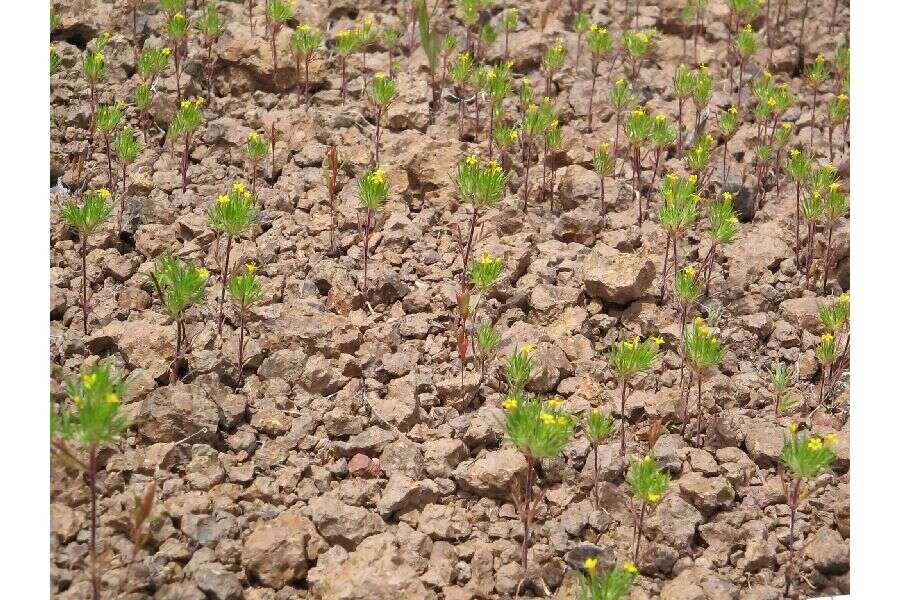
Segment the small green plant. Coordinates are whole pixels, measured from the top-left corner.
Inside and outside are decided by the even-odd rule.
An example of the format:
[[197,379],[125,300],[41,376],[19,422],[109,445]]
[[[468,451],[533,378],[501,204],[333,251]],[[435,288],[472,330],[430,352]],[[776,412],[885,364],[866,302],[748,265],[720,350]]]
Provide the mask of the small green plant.
[[625,455],[625,428],[626,416],[625,405],[629,385],[633,385],[633,379],[638,375],[650,371],[653,367],[659,354],[659,349],[663,342],[661,338],[653,338],[642,342],[638,337],[631,340],[620,341],[612,344],[608,352],[607,361],[610,367],[617,378],[622,389],[620,400],[620,454]]
[[330,214],[330,230],[329,245],[330,251],[333,255],[336,251],[335,242],[335,231],[337,228],[336,213],[337,195],[339,191],[339,179],[343,164],[339,159],[336,146],[330,145],[327,150],[323,162],[321,170],[328,194],[328,203]]
[[678,127],[677,156],[682,157],[684,133],[683,117],[684,105],[687,100],[692,97],[695,79],[692,74],[683,63],[678,66],[673,77],[673,90],[678,106]]
[[800,230],[801,208],[801,189],[809,178],[812,170],[812,166],[810,157],[799,149],[793,148],[788,153],[785,163],[785,170],[790,180],[795,183],[796,193],[795,236],[795,258],[799,267],[800,253]]
[[795,574],[795,529],[796,515],[802,500],[806,498],[811,490],[805,489],[809,482],[829,470],[837,456],[832,449],[837,440],[832,434],[823,437],[798,434],[796,423],[789,426],[790,437],[785,440],[785,444],[780,457],[780,461],[784,468],[779,470],[790,513],[790,523],[788,544],[789,558],[786,570],[785,597],[790,597],[790,590]]
[[250,164],[251,195],[256,198],[256,184],[259,165],[266,155],[269,148],[269,143],[265,138],[256,132],[251,132],[248,136],[246,144],[246,148],[247,158]]
[[61,217],[69,227],[77,231],[79,236],[79,249],[82,270],[81,297],[83,331],[86,336],[88,332],[88,321],[90,309],[88,294],[87,250],[88,238],[100,228],[109,218],[112,212],[112,205],[109,201],[111,196],[109,189],[101,188],[99,190],[86,192],[82,202],[67,201],[61,205],[60,212]]
[[841,191],[839,182],[833,182],[825,197],[824,203],[823,218],[824,223],[827,233],[825,254],[823,260],[823,292],[827,292],[830,269],[833,233],[835,228],[843,217],[849,212],[850,208],[848,196]]
[[457,117],[458,125],[458,137],[461,142],[463,139],[465,116],[465,103],[466,87],[471,77],[472,71],[472,62],[469,53],[463,53],[458,56],[456,60],[450,68],[448,74],[454,88],[454,92],[458,99]]
[[166,36],[169,41],[169,45],[174,49],[174,64],[176,79],[176,101],[180,104],[182,99],[181,88],[181,78],[183,54],[186,50],[187,42],[187,38],[189,31],[189,23],[183,12],[179,11],[169,16],[165,29]]
[[576,50],[576,55],[574,71],[577,78],[580,63],[582,40],[584,36],[591,26],[590,17],[587,13],[580,12],[575,15],[573,22],[573,29],[575,32],[577,37]]
[[[433,121],[434,113],[438,110],[440,99],[440,87],[437,75],[440,51],[442,42],[440,37],[432,29],[426,0],[415,0],[418,4],[418,20],[420,43],[423,51],[426,55],[432,93],[432,97],[430,105],[430,117]],[[470,50],[470,29],[467,23],[467,50]]]
[[[448,33],[443,38],[440,50],[441,68],[440,86],[442,91],[447,84],[447,75],[450,59],[456,51],[459,43],[457,39],[452,33]],[[389,68],[389,76],[393,77],[392,71]],[[390,52],[389,54],[389,62],[390,60]]]
[[108,166],[108,188],[115,189],[113,177],[112,160],[112,142],[113,136],[123,122],[125,104],[120,100],[114,104],[101,106],[98,110],[96,116],[96,125],[104,141],[106,151]]
[[642,62],[649,57],[655,48],[657,31],[654,29],[636,32],[628,29],[622,33],[620,41],[622,49],[626,59],[631,63],[631,80],[637,80]]
[[812,121],[810,129],[810,137],[809,144],[811,148],[813,144],[813,136],[816,126],[816,114],[818,94],[822,86],[830,76],[830,70],[823,55],[818,55],[814,61],[805,69],[804,76],[811,86],[813,91],[812,108]]
[[500,335],[492,324],[487,321],[483,321],[477,328],[475,334],[475,340],[478,351],[480,367],[481,368],[478,389],[484,381],[486,373],[486,368],[493,355],[494,351],[500,340]]
[[613,419],[603,414],[599,408],[593,408],[588,414],[584,421],[583,428],[585,434],[591,446],[593,456],[594,478],[592,493],[594,500],[595,508],[599,509],[600,505],[599,492],[599,457],[598,459],[599,446],[612,436],[615,431],[615,427]]
[[638,205],[638,226],[643,222],[643,204],[641,198],[641,148],[648,143],[655,121],[641,108],[636,108],[629,113],[623,127],[625,136],[631,148],[632,164],[632,189]]
[[184,139],[184,144],[181,159],[182,193],[186,192],[188,169],[194,135],[202,124],[202,108],[205,102],[204,98],[197,98],[193,100],[184,100],[180,102],[180,106],[168,128],[167,137],[172,141],[173,147],[177,140]]
[[[53,455],[67,464],[84,472],[89,491],[90,503],[90,519],[89,566],[93,598],[100,598],[101,590],[97,538],[98,526],[97,511],[98,491],[97,487],[98,451],[104,447],[115,444],[130,426],[129,422],[121,413],[121,399],[126,392],[127,380],[115,373],[108,364],[99,363],[84,370],[81,375],[67,382],[63,388],[69,406],[51,408],[50,423],[51,451]],[[71,444],[87,452],[87,459],[81,458]]]
[[542,69],[545,75],[545,96],[551,96],[551,91],[553,76],[563,67],[567,53],[566,47],[561,42],[557,41],[547,49],[546,53],[542,61]]
[[769,381],[772,389],[773,397],[773,408],[776,417],[788,411],[795,403],[788,393],[787,389],[790,384],[792,373],[790,369],[779,361],[772,369],[768,371]]
[[458,241],[463,270],[461,277],[461,286],[464,290],[467,286],[465,269],[469,262],[476,239],[475,235],[479,224],[479,219],[487,209],[496,207],[504,196],[510,175],[495,160],[485,165],[475,155],[470,155],[463,160],[457,168],[455,183],[460,202],[472,205],[472,212],[468,231],[464,239],[459,233]]
[[482,63],[473,69],[471,76],[471,82],[475,92],[475,124],[473,140],[477,145],[479,135],[481,128],[480,113],[481,103],[481,99],[486,93],[489,80],[489,75],[492,71],[488,66]]
[[237,363],[239,382],[243,380],[244,357],[246,321],[249,309],[262,300],[263,296],[262,286],[256,275],[256,265],[248,262],[245,273],[232,276],[228,281],[228,292],[234,306],[238,313],[239,323],[239,337]]
[[640,459],[633,461],[629,467],[626,480],[634,497],[640,504],[640,509],[635,516],[634,523],[634,541],[633,562],[638,562],[640,546],[643,535],[643,529],[645,520],[662,499],[667,490],[670,479],[669,475],[661,471],[659,467],[651,456],[647,455]]
[[485,88],[488,102],[489,118],[489,128],[487,134],[489,143],[488,150],[488,155],[489,159],[493,159],[494,123],[502,119],[503,107],[503,102],[510,93],[512,89],[512,84],[509,64],[504,64],[493,68],[488,71],[487,82]]
[[103,51],[110,38],[110,33],[104,32],[97,37],[93,42],[93,47],[88,47],[85,51],[82,64],[82,72],[89,85],[91,100],[90,105],[91,131],[93,131],[95,116],[97,108],[97,86],[102,79],[106,71],[106,67],[105,56]]
[[748,60],[757,52],[759,45],[758,41],[751,25],[748,23],[744,28],[739,31],[734,40],[734,50],[739,60],[738,91],[737,106],[741,108],[741,102],[743,83],[743,76],[744,68]]
[[383,74],[378,73],[373,79],[372,85],[369,91],[369,97],[375,108],[374,158],[374,163],[377,167],[380,163],[380,145],[381,125],[382,117],[395,98],[397,93],[397,83],[393,80],[388,78]]
[[[664,152],[676,142],[678,134],[676,127],[668,124],[666,115],[660,113],[655,116],[649,139],[650,145],[654,152],[654,166],[651,181],[656,181],[659,168],[660,158],[664,156]],[[650,198],[648,194],[647,202],[645,209],[649,211],[649,202]]]
[[[388,78],[394,78],[394,54],[398,46],[400,37],[400,32],[394,28],[388,27],[383,30],[381,37],[388,54]],[[452,36],[447,36],[445,40],[452,39],[455,43],[456,39]],[[444,72],[446,72],[446,58],[444,64]]]
[[700,295],[700,282],[695,269],[691,266],[687,266],[676,273],[673,283],[673,291],[679,305],[681,317],[680,321],[681,331],[681,335],[683,335],[687,320],[688,314],[697,303]]
[[207,94],[212,95],[212,83],[215,64],[213,60],[213,47],[218,40],[223,30],[222,21],[214,1],[207,2],[206,8],[198,20],[196,26],[200,33],[203,39],[203,44],[207,51],[207,63],[206,67],[207,75]]
[[587,34],[586,43],[591,59],[591,87],[588,110],[588,127],[589,131],[593,131],[592,125],[593,113],[593,102],[595,93],[596,81],[599,74],[599,70],[600,62],[611,52],[613,41],[607,29],[601,27],[592,23]]
[[120,197],[119,216],[118,222],[120,232],[123,225],[123,219],[125,207],[125,197],[127,189],[127,170],[128,166],[135,162],[141,150],[140,143],[129,126],[125,125],[121,130],[113,142],[113,148],[122,172],[122,185]]
[[241,182],[237,182],[232,185],[227,194],[221,194],[209,209],[207,215],[208,224],[219,237],[224,236],[226,241],[219,302],[218,332],[221,337],[224,320],[224,299],[228,283],[231,251],[234,240],[248,231],[256,222],[258,210],[254,203],[254,197]]
[[732,106],[725,110],[718,113],[718,124],[720,133],[723,140],[723,155],[722,159],[723,173],[723,181],[728,181],[728,176],[729,172],[728,161],[729,156],[728,149],[728,144],[735,135],[741,124],[741,117],[740,113],[736,107]]
[[364,212],[364,216],[360,223],[360,232],[363,237],[363,273],[362,290],[363,296],[367,298],[368,284],[368,261],[370,238],[371,232],[374,225],[374,218],[376,213],[383,208],[389,192],[389,185],[384,170],[380,169],[365,172],[358,180],[358,194],[360,205]]
[[136,89],[134,95],[134,103],[141,115],[141,122],[146,142],[146,124],[149,120],[149,108],[155,94],[154,88],[156,80],[169,64],[172,51],[168,48],[148,48],[141,53],[137,63],[137,70],[142,80]]
[[294,16],[292,4],[289,0],[268,0],[266,7],[266,15],[267,29],[269,36],[272,59],[273,79],[272,77],[273,87],[277,88],[277,72],[278,68],[277,57],[277,37],[284,25]]
[[59,70],[61,66],[61,58],[51,44],[49,51],[49,72],[51,77],[56,74]]
[[164,310],[173,321],[176,327],[174,356],[170,368],[169,383],[173,386],[178,379],[179,368],[185,355],[188,341],[185,320],[185,313],[192,306],[204,301],[209,272],[204,268],[199,268],[167,253],[159,257],[149,277],[161,301]]
[[[687,171],[699,179],[697,180],[704,183],[706,179],[706,172],[711,160],[714,143],[714,138],[708,134],[698,138],[686,153],[684,161]],[[702,183],[698,187],[704,187]]]
[[673,173],[668,173],[663,179],[660,189],[661,203],[658,216],[660,227],[666,232],[667,240],[663,264],[661,292],[660,301],[664,303],[666,296],[667,276],[669,272],[669,248],[672,247],[672,272],[678,272],[678,242],[684,233],[697,221],[700,198],[696,190],[696,175],[682,178]]
[[360,41],[360,48],[362,56],[362,61],[363,89],[364,91],[368,88],[367,70],[366,63],[369,49],[376,40],[377,34],[373,27],[374,22],[371,16],[368,16],[363,19],[362,27],[358,29]]
[[[711,334],[706,324],[702,318],[696,317],[690,326],[686,327],[683,336],[686,362],[697,381],[697,423],[695,437],[695,444],[699,446],[703,420],[702,389],[703,376],[710,369],[720,364],[725,355],[726,349],[719,339]],[[682,435],[684,435],[687,422],[689,401],[685,400],[684,420],[682,428]]]
[[710,248],[701,266],[701,271],[705,270],[705,277],[706,295],[709,296],[710,284],[717,257],[716,253],[718,248],[732,243],[736,237],[739,230],[739,221],[738,216],[733,209],[733,197],[731,193],[725,191],[720,199],[712,202],[709,206],[708,214],[709,222],[708,236],[710,241]]
[[605,219],[606,214],[605,193],[605,179],[614,175],[616,164],[616,160],[609,152],[609,143],[602,143],[598,151],[594,156],[592,162],[592,166],[595,172],[601,178],[601,205],[600,210],[601,214],[601,218]]
[[[819,318],[823,328],[832,339],[834,349],[826,347],[822,348],[821,357],[823,365],[827,363],[827,372],[823,369],[824,388],[829,388],[829,394],[836,382],[840,380],[849,359],[849,348],[850,336],[849,329],[850,307],[850,299],[848,294],[843,293],[833,303],[819,307]],[[839,337],[843,335],[843,349],[840,354],[836,356]]]
[[[548,192],[550,196],[549,203],[550,212],[554,212],[554,197],[556,169],[553,168],[552,161],[555,151],[562,145],[562,135],[558,119],[554,118],[543,134],[544,142],[543,170],[542,179],[542,191],[545,196]],[[550,174],[550,180],[548,185],[547,181],[547,172],[549,168]]]
[[620,77],[613,85],[611,89],[609,98],[610,104],[615,112],[615,139],[613,153],[613,159],[618,158],[619,139],[620,123],[623,112],[629,109],[635,103],[635,98],[625,80]]
[[688,0],[682,15],[682,20],[685,24],[693,21],[692,33],[693,35],[693,59],[695,64],[699,62],[698,57],[698,41],[699,35],[704,27],[705,8],[709,0]]
[[694,127],[695,135],[698,135],[701,130],[701,120],[702,114],[709,104],[712,98],[713,88],[713,80],[707,65],[700,65],[696,72],[692,74],[693,82],[691,88],[691,96],[695,109],[695,122]]
[[349,57],[358,51],[361,45],[361,39],[358,30],[343,30],[338,32],[335,41],[335,47],[340,65],[341,73],[341,99],[344,100],[346,95],[347,75],[347,62]]
[[801,203],[801,214],[803,219],[807,226],[807,242],[806,265],[805,287],[809,289],[815,255],[815,236],[817,225],[821,220],[825,210],[825,205],[820,191],[812,191]]
[[628,594],[638,571],[636,566],[630,562],[624,564],[622,568],[614,569],[602,576],[597,575],[597,559],[589,558],[584,561],[584,568],[588,575],[578,574],[579,600],[618,600]]
[[[531,534],[531,524],[545,493],[540,489],[535,496],[533,488],[537,484],[534,467],[541,459],[552,459],[559,455],[568,443],[574,431],[574,419],[563,409],[561,400],[553,399],[542,402],[538,399],[525,399],[524,388],[527,378],[522,384],[522,375],[530,377],[531,357],[527,346],[513,352],[507,364],[507,377],[510,387],[510,392],[503,404],[506,414],[504,429],[507,437],[524,456],[527,464],[524,481],[521,487],[513,486],[511,495],[523,528],[523,540],[521,550],[521,562],[524,578],[528,575],[528,552]],[[524,373],[517,371],[516,361],[527,363],[528,367]]]
[[[839,126],[846,123],[849,118],[850,112],[848,98],[847,94],[841,93],[836,96],[828,105],[827,112],[829,134],[829,155],[832,162],[834,161],[834,145],[833,141],[834,135],[834,130]],[[846,145],[846,126],[845,128],[844,142]]]
[[509,34],[514,31],[515,31],[519,23],[519,18],[518,9],[514,7],[505,10],[501,18],[503,31],[504,31],[504,59],[507,59],[509,55]]

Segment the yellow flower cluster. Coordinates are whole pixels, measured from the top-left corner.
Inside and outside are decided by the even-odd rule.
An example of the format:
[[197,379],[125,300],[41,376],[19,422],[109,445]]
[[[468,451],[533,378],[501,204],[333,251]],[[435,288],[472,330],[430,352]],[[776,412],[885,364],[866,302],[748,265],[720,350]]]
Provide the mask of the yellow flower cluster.
[[849,303],[850,299],[849,294],[845,293],[842,293],[838,298],[838,302],[842,304],[846,304]]
[[106,395],[105,400],[108,404],[112,405],[119,404],[119,396],[114,393],[111,392]]
[[737,115],[738,112],[736,107],[733,106],[728,109],[728,112],[732,114],[733,115]]
[[524,357],[528,357],[534,350],[533,346],[531,345],[525,344],[527,345],[522,346],[520,350],[519,349],[520,354]]
[[658,337],[652,337],[651,340],[658,348],[664,344],[664,340],[662,338]]
[[95,385],[97,380],[97,376],[94,372],[90,374],[83,374],[82,379],[83,384],[86,389],[91,389]]
[[203,280],[204,280],[208,279],[209,275],[209,271],[206,269],[201,267],[196,270],[198,276]]
[[595,573],[598,561],[594,558],[589,558],[584,560],[584,567],[588,572],[592,577]]
[[729,201],[733,200],[733,194],[732,194],[729,192],[725,192],[722,194],[722,198],[727,201]]
[[383,169],[377,169],[370,174],[369,178],[372,183],[380,184],[384,183],[385,179],[385,173]]
[[540,418],[543,424],[549,426],[555,425],[560,426],[566,426],[570,423],[568,417],[562,415],[558,416],[544,412],[540,412]]
[[509,398],[500,403],[504,410],[510,411],[515,410],[518,406],[518,401],[513,398]]
[[684,268],[684,272],[688,277],[692,279],[695,277],[696,273],[695,269],[691,266],[688,266]]
[[473,167],[478,165],[478,158],[474,155],[469,155],[465,160],[466,164],[469,166],[473,166]]
[[556,410],[560,409],[563,405],[563,401],[557,398],[549,399],[546,403],[549,407],[555,410]]
[[109,190],[107,188],[103,187],[103,188],[98,189],[97,194],[101,199],[106,200],[110,198],[111,194]]
[[253,263],[247,263],[246,266],[246,271],[248,275],[254,275],[257,269],[257,266]]
[[162,49],[162,55],[166,57],[170,56],[171,52],[171,49],[167,47]]
[[638,570],[635,564],[631,562],[626,562],[623,566],[623,570],[627,573],[631,575],[637,574]]
[[812,437],[814,438],[809,439],[807,443],[807,448],[811,451],[815,452],[820,450],[824,447],[821,439],[817,437]]
[[822,343],[828,343],[832,342],[834,338],[833,335],[829,334],[830,333],[826,333],[821,336]]
[[223,194],[224,195],[220,195],[217,199],[218,204],[222,205],[227,204],[228,204],[230,200],[228,196]]

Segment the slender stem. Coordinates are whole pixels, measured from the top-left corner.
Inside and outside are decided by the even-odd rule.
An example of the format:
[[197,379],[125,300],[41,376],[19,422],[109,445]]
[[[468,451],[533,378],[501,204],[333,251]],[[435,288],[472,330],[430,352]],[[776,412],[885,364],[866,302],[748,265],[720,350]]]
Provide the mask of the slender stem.
[[107,158],[108,166],[108,189],[114,190],[113,179],[112,159],[112,155],[110,143],[110,135],[108,132],[104,132],[104,138]]
[[598,487],[599,485],[599,470],[598,451],[599,445],[593,442],[593,447],[594,479],[593,492],[595,509],[599,509],[600,504]]
[[642,500],[639,518],[635,524],[635,545],[633,557],[633,562],[636,563],[638,562],[640,546],[642,535],[643,524],[646,512],[647,503]]
[[87,475],[90,494],[91,516],[90,548],[92,595],[93,600],[100,600],[100,581],[99,574],[97,570],[97,546],[96,542],[97,524],[97,495],[96,482],[97,460],[97,448],[95,444],[92,444],[89,451],[88,470]]
[[243,380],[243,373],[244,361],[243,357],[244,347],[245,323],[246,311],[244,307],[241,307],[240,314],[240,329],[238,351],[238,380],[239,382]]
[[823,293],[827,292],[828,278],[829,280],[830,265],[832,246],[832,238],[834,226],[835,225],[829,222],[825,256],[824,255]]
[[703,419],[703,409],[701,400],[702,398],[702,374],[698,369],[697,378],[697,408],[698,412],[696,432],[695,445],[700,446],[701,437],[701,431]]
[[83,323],[83,331],[86,336],[88,332],[88,311],[89,313],[87,290],[88,289],[87,282],[88,276],[86,264],[87,246],[87,235],[82,231],[81,247],[80,254],[81,254],[82,270],[82,301]]
[[588,116],[588,130],[592,132],[593,130],[592,123],[593,113],[592,109],[593,101],[595,93],[595,88],[597,76],[597,65],[595,59],[592,62],[592,79],[591,90],[589,99]]
[[226,244],[225,261],[222,273],[221,290],[219,301],[219,314],[218,333],[221,338],[224,319],[224,301],[227,284],[228,274],[229,270],[230,256],[233,238],[231,235],[228,234]]
[[625,423],[626,419],[625,412],[625,405],[627,389],[627,383],[623,378],[621,381],[622,386],[621,401],[621,413],[620,436],[621,443],[620,454],[624,456],[626,447],[625,442]]

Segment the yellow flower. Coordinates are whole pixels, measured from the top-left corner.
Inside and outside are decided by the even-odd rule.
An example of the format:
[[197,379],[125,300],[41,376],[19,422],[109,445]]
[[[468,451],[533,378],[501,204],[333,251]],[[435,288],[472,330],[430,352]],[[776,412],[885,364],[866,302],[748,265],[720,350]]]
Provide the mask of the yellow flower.
[[500,165],[497,160],[491,160],[489,164],[490,170],[495,173],[496,173],[502,170]]
[[165,48],[163,48],[162,53],[163,56],[168,57],[171,53],[171,49],[167,47]]
[[373,77],[377,80],[384,80],[386,76],[385,75],[384,73],[378,73]]
[[829,343],[833,341],[833,335],[829,334],[830,333],[826,333],[822,335],[821,339],[823,343]]
[[655,117],[658,122],[665,122],[666,120],[666,115],[662,114],[659,114]]
[[518,134],[516,131],[512,131],[510,134],[510,138],[514,141],[516,141],[518,138]]
[[527,86],[531,83],[530,82],[529,78],[525,77],[522,80],[522,81],[523,86]]
[[595,24],[591,24],[590,29],[591,32],[595,32],[598,31],[598,26]]
[[678,177],[674,172],[670,172],[666,174],[666,179],[672,182],[678,181]]
[[104,62],[105,58],[104,54],[101,52],[96,52],[94,56],[96,61],[100,62]]
[[659,347],[660,346],[664,344],[664,340],[662,338],[658,337],[652,337],[651,339],[654,344]]
[[832,182],[829,186],[830,191],[835,192],[840,190],[841,186],[842,185],[838,182]]
[[241,182],[235,182],[232,187],[233,187],[233,190],[239,193],[243,194],[246,190],[246,189],[245,185]]
[[840,93],[837,97],[838,100],[843,103],[848,101],[848,97],[847,95],[842,93],[841,95]]
[[817,56],[815,60],[816,63],[821,64],[825,62],[825,60],[824,56],[820,54],[820,55]]
[[297,27],[298,31],[304,32],[308,32],[310,28],[309,27],[309,26],[305,24],[302,24]]
[[103,188],[98,189],[97,194],[100,198],[104,200],[108,199],[111,195],[110,191],[107,188],[103,187]]
[[559,124],[558,120],[553,120],[551,123],[551,128],[558,128]]
[[596,570],[598,560],[594,558],[589,558],[584,561],[584,567],[588,572],[592,577]]
[[80,406],[82,401],[82,399],[80,395],[76,395],[72,397],[73,401],[76,406]]
[[733,194],[732,194],[729,192],[725,192],[722,194],[722,198],[727,201],[729,201],[733,200]]
[[209,273],[207,269],[203,268],[198,268],[196,271],[199,277],[203,280],[204,280],[208,279],[209,275]]
[[230,200],[228,196],[223,194],[218,197],[217,202],[221,205],[228,204]]
[[253,263],[247,263],[246,266],[246,270],[249,275],[253,275],[256,272],[257,268],[255,264]]
[[748,33],[752,33],[753,29],[751,25],[749,24],[748,24],[744,26],[744,31]]
[[604,152],[607,152],[609,147],[609,144],[607,143],[603,143],[600,145],[600,149]]
[[738,112],[736,107],[733,106],[728,109],[728,112],[734,115],[736,115]]
[[519,352],[522,356],[527,358],[534,350],[533,346],[528,344],[525,344],[519,351]]
[[568,417],[564,416],[558,416],[556,419],[556,424],[561,427],[565,427],[565,426],[569,425],[569,421]]
[[541,412],[539,416],[541,420],[544,425],[551,425],[555,423],[555,417],[549,413]]
[[248,140],[251,141],[256,141],[258,138],[259,137],[257,133],[255,132],[251,132],[248,136]]
[[792,128],[792,124],[787,122],[786,122],[782,124],[782,129],[787,130],[793,129]]
[[684,270],[685,274],[690,278],[694,278],[696,274],[695,270],[692,266],[688,266],[684,268]]
[[620,86],[624,86],[625,84],[625,80],[621,78],[615,82],[615,85]]
[[116,109],[121,111],[122,110],[124,109],[125,105],[124,101],[122,100],[118,100],[115,105]]
[[466,164],[473,167],[478,165],[478,158],[474,155],[470,155],[465,159]]
[[788,425],[788,429],[792,434],[796,434],[796,433],[798,429],[798,424],[796,423],[791,423]]
[[696,183],[697,181],[697,176],[693,174],[688,177],[688,181],[691,183]]
[[656,493],[652,493],[648,495],[648,501],[652,503],[654,503],[658,502],[661,498],[662,497],[658,494]]
[[186,109],[190,107],[191,105],[190,101],[186,100],[182,100],[180,106],[182,109]]
[[838,298],[838,302],[842,304],[846,304],[849,303],[850,299],[849,295],[846,293],[842,293]]
[[377,169],[370,174],[370,180],[374,183],[380,184],[384,183],[385,179],[385,173],[383,169]]
[[97,380],[97,376],[94,372],[90,374],[86,374],[82,376],[83,385],[87,389],[91,389],[95,385]]
[[558,409],[562,407],[563,403],[563,401],[557,398],[554,398],[546,401],[547,405],[551,408],[554,409]]
[[119,397],[114,393],[111,392],[106,395],[105,400],[108,404],[114,405],[119,403]]
[[373,23],[373,20],[371,16],[369,16],[364,19],[364,26],[369,27],[371,27]]
[[652,457],[649,455],[645,455],[643,459],[644,463],[648,463],[652,462]]
[[791,157],[797,157],[800,153],[798,149],[794,148],[792,149],[791,149],[789,153]]
[[642,116],[646,113],[641,109],[636,109],[631,112],[632,116],[638,117]]
[[626,562],[623,566],[623,571],[631,575],[637,574],[638,570],[634,563],[630,562]]
[[205,103],[205,99],[202,97],[200,97],[195,100],[195,104],[197,108],[201,108]]
[[518,406],[518,402],[515,398],[510,398],[503,401],[501,405],[505,410],[510,411],[516,409]]
[[738,222],[738,218],[734,216],[731,216],[729,219],[729,223],[733,224],[737,224]]
[[814,437],[809,439],[807,443],[807,448],[811,451],[815,452],[821,450],[823,447],[822,441],[819,437]]
[[829,445],[833,445],[837,443],[837,437],[833,434],[827,434],[824,438],[826,444]]

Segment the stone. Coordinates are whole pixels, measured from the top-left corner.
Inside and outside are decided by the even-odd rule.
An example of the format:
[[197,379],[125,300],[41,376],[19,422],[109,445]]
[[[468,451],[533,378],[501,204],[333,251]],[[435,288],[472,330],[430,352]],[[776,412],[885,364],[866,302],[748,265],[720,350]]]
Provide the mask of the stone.
[[681,435],[668,433],[660,436],[653,447],[652,454],[659,467],[668,473],[676,475],[680,473],[682,468],[682,462],[681,453],[682,449],[687,447],[687,444]]
[[64,504],[53,502],[50,506],[50,517],[51,533],[55,535],[60,542],[66,543],[74,539],[81,529],[83,519],[79,513]]
[[419,516],[418,529],[423,533],[436,539],[447,540],[457,540],[466,538],[470,535],[472,528],[465,510],[451,505],[429,504],[423,508]]
[[292,421],[290,417],[280,410],[272,408],[266,408],[258,411],[252,416],[250,423],[256,429],[273,437],[281,436],[290,431]]
[[200,566],[194,573],[193,578],[200,590],[204,592],[213,600],[240,600],[243,596],[243,590],[239,579],[236,574],[225,569],[222,565],[215,563],[208,563]]
[[582,277],[585,290],[591,296],[615,304],[624,305],[643,297],[655,277],[655,268],[651,259],[636,254],[621,252],[604,244],[597,244],[584,261],[582,268]]
[[283,512],[273,519],[259,521],[245,540],[241,552],[241,563],[248,572],[264,584],[277,589],[306,576],[310,561],[314,562],[325,546],[311,521],[300,513],[299,508],[292,508]]
[[509,493],[509,486],[516,477],[523,474],[527,466],[525,459],[519,451],[511,448],[500,449],[500,450],[483,452],[479,457],[465,461],[454,470],[453,478],[462,490],[481,496],[489,496],[506,499]]
[[648,533],[655,536],[680,551],[686,551],[693,547],[697,527],[703,522],[703,516],[699,510],[679,496],[672,494],[667,494],[647,522]]
[[137,421],[137,430],[141,437],[149,443],[166,442],[177,442],[192,435],[192,441],[211,443],[216,439],[220,419],[219,408],[202,387],[192,384],[161,387],[151,392],[141,403]]
[[207,490],[224,481],[225,472],[219,460],[217,451],[209,445],[203,444],[195,444],[192,448],[192,457],[185,469],[185,479],[194,489]]
[[786,432],[784,428],[769,424],[749,425],[746,436],[745,445],[747,452],[754,461],[761,466],[769,466],[777,463],[784,445]]
[[374,393],[366,395],[373,415],[380,422],[395,427],[401,431],[406,432],[419,421],[421,415],[415,386],[412,377],[406,377],[395,379],[388,384],[387,394],[382,397]]
[[386,525],[380,516],[364,508],[347,505],[332,495],[322,495],[312,499],[309,504],[313,522],[321,536],[330,543],[338,544],[349,551],[369,536],[385,531]]
[[678,480],[678,485],[682,495],[697,508],[706,515],[710,515],[731,505],[735,497],[735,492],[728,480],[722,476],[706,477],[696,471],[682,475]]
[[379,478],[383,473],[378,459],[373,459],[363,454],[357,453],[349,460],[347,465],[348,471],[351,476],[369,479]]
[[850,564],[850,550],[849,545],[836,530],[829,528],[821,528],[813,537],[804,548],[804,554],[812,560],[816,569],[822,573],[828,575],[841,574],[848,571]]
[[402,473],[395,473],[390,477],[378,503],[378,509],[382,516],[387,517],[396,512],[404,512],[408,510],[418,508],[436,500],[439,494],[437,486],[431,479],[415,480]]

